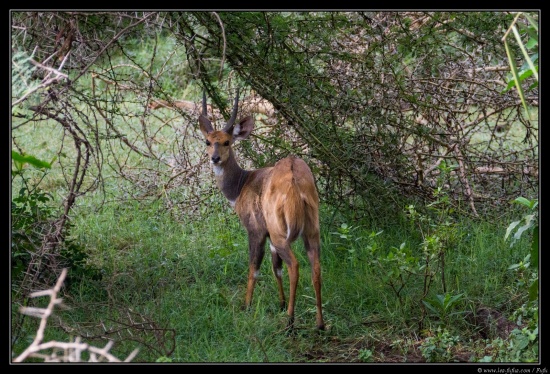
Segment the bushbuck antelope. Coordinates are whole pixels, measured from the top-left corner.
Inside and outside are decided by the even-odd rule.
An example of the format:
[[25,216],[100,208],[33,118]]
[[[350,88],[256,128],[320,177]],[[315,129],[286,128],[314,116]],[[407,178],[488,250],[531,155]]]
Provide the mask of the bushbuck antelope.
[[287,313],[289,318],[287,328],[291,330],[294,326],[294,317],[296,292],[299,275],[299,264],[291,248],[291,244],[301,235],[312,270],[312,281],[316,298],[316,327],[323,331],[325,327],[322,315],[321,286],[320,245],[320,234],[318,213],[319,199],[312,172],[304,161],[295,157],[287,157],[279,161],[272,167],[266,167],[254,170],[243,170],[237,163],[232,146],[235,140],[246,139],[254,128],[254,116],[247,116],[236,123],[239,93],[237,92],[231,116],[222,130],[215,130],[207,115],[206,97],[203,93],[202,113],[199,117],[200,129],[206,139],[207,153],[214,172],[217,185],[236,212],[248,234],[249,248],[249,269],[245,305],[250,307],[256,282],[264,255],[266,239],[269,240],[272,258],[272,269],[277,282],[281,310],[284,310],[286,304],[282,279],[282,262],[287,265],[289,276],[290,292]]

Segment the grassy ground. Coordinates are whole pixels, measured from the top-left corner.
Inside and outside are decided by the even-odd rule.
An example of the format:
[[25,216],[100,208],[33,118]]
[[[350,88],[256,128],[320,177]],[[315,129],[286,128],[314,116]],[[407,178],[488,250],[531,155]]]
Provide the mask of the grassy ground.
[[[323,303],[327,332],[315,332],[315,307],[309,267],[301,242],[295,243],[294,248],[301,265],[296,313],[297,334],[289,337],[285,332],[286,314],[278,309],[277,293],[269,256],[264,259],[251,310],[242,310],[248,270],[247,237],[236,216],[217,190],[203,197],[199,211],[190,216],[183,209],[176,215],[159,200],[153,204],[120,199],[124,189],[120,180],[105,175],[106,198],[100,194],[89,194],[77,199],[77,207],[72,213],[71,239],[75,246],[66,255],[72,262],[63,298],[67,308],[58,310],[50,322],[45,340],[68,341],[78,335],[91,344],[103,347],[108,339],[116,341],[111,353],[123,358],[136,348],[141,349],[134,361],[207,362],[375,362],[478,361],[494,353],[499,331],[485,332],[483,324],[470,318],[480,310],[489,310],[506,321],[526,300],[525,286],[518,272],[508,270],[508,266],[521,262],[530,251],[526,235],[514,248],[503,240],[508,225],[526,213],[513,205],[508,214],[491,221],[476,221],[454,215],[443,206],[431,211],[425,207],[415,207],[416,221],[411,221],[410,201],[395,202],[395,195],[389,204],[380,196],[375,200],[368,216],[362,217],[344,208],[323,205],[321,212]],[[57,156],[55,140],[61,138],[56,125],[49,129],[44,123],[39,131],[31,126],[21,127],[15,140],[30,154],[47,161]],[[39,320],[26,317],[23,336],[13,347],[14,353],[23,351],[35,335]],[[57,163],[39,186],[53,192],[65,185]],[[456,296],[456,301],[437,310],[438,295]],[[185,200],[185,194],[175,187],[171,192],[173,201]],[[435,312],[426,307],[424,301],[436,307]],[[56,202],[64,193],[51,195]],[[285,287],[288,296],[288,279],[284,276]],[[13,185],[13,194],[21,186]],[[15,308],[11,318],[18,318]],[[434,274],[426,277],[426,269]]]
[[[423,299],[424,277],[421,270],[412,275],[402,272],[402,279],[390,272],[413,265],[391,261],[387,255],[404,249],[409,259],[423,260],[422,250],[423,236],[404,216],[391,224],[351,218],[326,206],[322,210],[322,254],[323,302],[327,331],[315,332],[315,307],[309,267],[301,242],[294,245],[301,266],[296,312],[297,332],[290,337],[285,333],[286,315],[278,309],[277,295],[269,255],[264,259],[251,310],[242,310],[248,269],[247,238],[236,217],[219,196],[212,196],[207,214],[200,220],[190,218],[177,222],[162,205],[108,204],[98,211],[92,209],[93,201],[82,202],[75,214],[72,236],[87,258],[71,267],[65,301],[68,308],[57,313],[60,319],[52,319],[46,338],[67,341],[71,336],[80,335],[90,343],[102,347],[108,338],[116,341],[111,353],[124,358],[136,347],[141,350],[134,362],[170,361],[175,362],[425,362],[430,344],[448,342],[450,354],[439,358],[443,361],[478,361],[490,350],[489,341],[479,333],[480,327],[467,318],[482,305],[507,316],[523,301],[514,274],[506,268],[526,257],[529,248],[524,240],[512,248],[503,239],[506,228],[513,217],[502,217],[502,221],[492,223],[461,220],[456,227],[455,237],[445,249],[444,273],[446,292],[451,295],[463,295],[443,314],[427,313],[421,324],[422,302],[444,293],[441,271],[434,268],[436,273],[427,296]],[[30,337],[35,326],[28,324]],[[288,296],[288,282],[285,276],[285,286]],[[27,341],[20,341],[21,349]]]

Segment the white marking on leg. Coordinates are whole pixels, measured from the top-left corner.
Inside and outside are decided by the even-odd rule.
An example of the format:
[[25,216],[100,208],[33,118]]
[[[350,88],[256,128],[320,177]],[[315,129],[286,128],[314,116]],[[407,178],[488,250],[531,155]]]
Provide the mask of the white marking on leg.
[[255,270],[253,277],[254,275],[254,279],[257,279],[259,276],[260,272],[258,269],[256,272]]
[[271,252],[274,254],[277,253],[276,247],[272,245],[271,241],[269,244]]

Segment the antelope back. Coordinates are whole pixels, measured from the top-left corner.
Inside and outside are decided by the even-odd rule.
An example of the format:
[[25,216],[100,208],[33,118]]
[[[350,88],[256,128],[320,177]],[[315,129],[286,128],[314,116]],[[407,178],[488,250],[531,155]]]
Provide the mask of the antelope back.
[[269,176],[264,182],[262,198],[262,207],[267,226],[271,239],[274,243],[293,242],[302,234],[311,230],[318,230],[318,197],[313,176],[309,168],[303,160],[293,157],[288,157],[277,162]]

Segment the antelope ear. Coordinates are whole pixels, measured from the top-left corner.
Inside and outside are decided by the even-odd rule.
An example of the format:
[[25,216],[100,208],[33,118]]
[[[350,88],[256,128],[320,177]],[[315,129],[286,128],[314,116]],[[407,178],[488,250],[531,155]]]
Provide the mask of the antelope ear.
[[211,123],[206,116],[202,115],[200,115],[199,118],[200,129],[204,136],[206,137],[209,133],[213,132],[213,128]]
[[239,140],[246,139],[252,131],[254,128],[254,117],[252,116],[247,116],[239,121],[233,128],[232,133],[234,140]]

